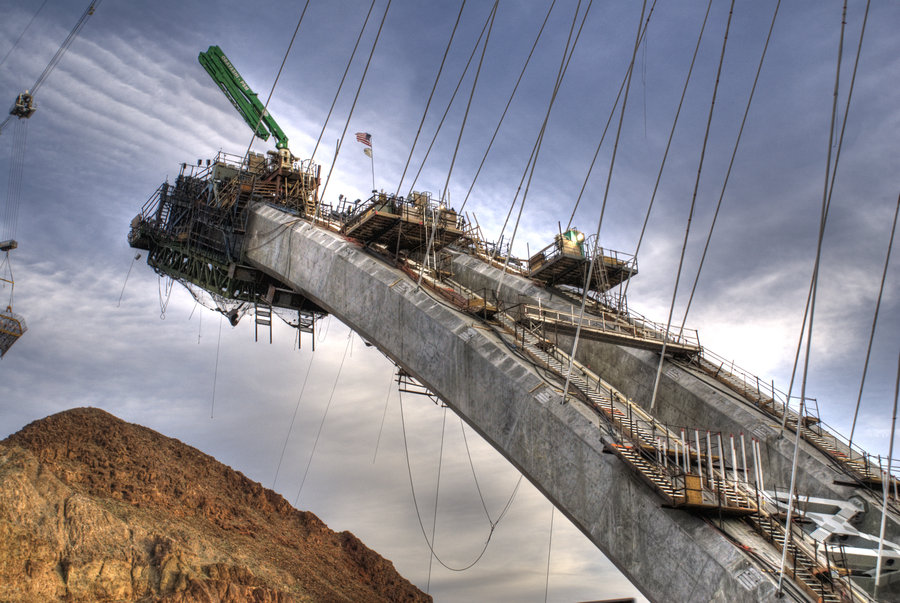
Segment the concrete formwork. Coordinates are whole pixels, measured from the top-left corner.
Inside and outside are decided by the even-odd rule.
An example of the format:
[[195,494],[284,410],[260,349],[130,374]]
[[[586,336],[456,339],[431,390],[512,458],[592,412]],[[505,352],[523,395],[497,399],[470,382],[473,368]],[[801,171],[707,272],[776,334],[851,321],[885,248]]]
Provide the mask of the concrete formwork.
[[428,387],[510,461],[616,564],[651,601],[756,601],[772,599],[776,588],[770,576],[758,571],[749,558],[706,521],[687,512],[661,507],[661,499],[617,457],[606,453],[598,423],[576,409],[574,404],[563,405],[558,391],[540,378],[529,364],[511,352],[496,335],[473,318],[451,309],[417,288],[406,275],[371,257],[355,244],[269,206],[253,207],[245,247],[247,261],[313,300],[341,320]]

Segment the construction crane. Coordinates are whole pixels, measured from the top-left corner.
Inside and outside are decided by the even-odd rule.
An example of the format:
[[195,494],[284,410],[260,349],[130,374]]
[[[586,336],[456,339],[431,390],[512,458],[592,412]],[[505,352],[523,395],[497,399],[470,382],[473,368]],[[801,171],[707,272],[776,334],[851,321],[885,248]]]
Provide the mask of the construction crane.
[[291,168],[293,157],[288,148],[288,139],[283,131],[258,98],[257,93],[253,91],[221,49],[214,44],[205,52],[201,52],[198,57],[200,63],[213,79],[257,136],[263,140],[268,140],[270,134],[275,138],[278,159],[282,168]]

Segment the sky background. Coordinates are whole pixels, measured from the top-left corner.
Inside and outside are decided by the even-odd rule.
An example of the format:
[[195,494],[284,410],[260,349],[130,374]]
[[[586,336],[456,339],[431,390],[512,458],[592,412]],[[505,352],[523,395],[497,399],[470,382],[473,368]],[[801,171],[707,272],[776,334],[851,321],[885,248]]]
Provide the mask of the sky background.
[[[284,2],[127,2],[105,0],[35,97],[39,111],[29,120],[19,219],[14,226],[19,248],[10,254],[16,283],[14,310],[25,317],[29,330],[0,362],[0,438],[46,415],[79,406],[96,406],[199,448],[321,517],[334,530],[351,530],[439,601],[486,600],[542,601],[547,577],[552,506],[525,480],[478,564],[463,573],[431,567],[410,491],[397,390],[390,385],[394,367],[333,317],[320,325],[314,354],[310,337],[276,324],[273,344],[255,342],[252,318],[232,327],[138,261],[131,270],[121,303],[117,304],[134,254],[125,241],[130,221],[163,180],[174,180],[180,164],[246,150],[252,133],[197,62],[197,53],[217,43],[261,97],[267,96],[302,8]],[[824,182],[841,15],[840,1],[786,2],[779,15],[688,322],[707,348],[786,390],[812,270]],[[880,1],[871,6],[824,242],[808,386],[824,421],[849,434],[900,181],[900,37],[900,4]],[[362,130],[373,134],[376,188],[406,194],[413,178],[400,179],[460,4],[393,0],[324,199],[365,198],[372,188],[371,164],[351,135]],[[546,245],[573,209],[631,56],[641,3],[593,2],[551,114],[513,250],[520,255]],[[600,232],[602,246],[633,254],[707,3],[659,1],[640,45]],[[491,528],[473,481],[473,466],[491,520],[496,520],[519,481],[517,471],[450,413],[419,396],[403,395],[403,407],[414,486],[423,523],[432,528],[442,425],[445,431],[435,550],[450,567],[467,566],[480,552]],[[728,12],[727,2],[714,2],[629,293],[630,308],[660,322],[667,318]],[[300,158],[310,157],[370,4],[364,1],[311,2],[269,107]],[[576,3],[558,1],[467,204],[489,239],[497,239],[548,106]],[[680,323],[756,69],[775,2],[736,2],[675,313]],[[500,2],[449,184],[450,204],[461,205],[550,2]],[[574,526],[557,513],[553,522],[548,601],[569,601],[637,595],[636,591]],[[889,269],[856,438],[871,452],[887,454],[900,329],[897,261]],[[85,8],[83,2],[49,1],[0,68],[0,102],[10,102],[36,79]],[[468,1],[408,173],[415,174],[492,3]],[[414,188],[439,196],[444,187],[472,84],[477,55]],[[378,0],[315,158],[328,172],[386,2]],[[596,232],[616,132],[617,112],[572,224]],[[35,12],[37,3],[0,0],[0,57],[6,55]],[[842,117],[865,3],[850,1],[839,102]],[[0,134],[0,194],[7,190],[14,124]],[[256,141],[261,153],[275,145]]]

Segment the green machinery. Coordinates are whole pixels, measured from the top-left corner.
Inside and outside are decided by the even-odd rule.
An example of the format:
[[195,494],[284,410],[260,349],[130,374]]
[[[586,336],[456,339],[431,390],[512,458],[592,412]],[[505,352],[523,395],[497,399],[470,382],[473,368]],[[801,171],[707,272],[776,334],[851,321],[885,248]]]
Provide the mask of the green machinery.
[[289,151],[287,137],[219,47],[212,46],[199,54],[199,61],[260,139],[275,138],[277,151],[269,151],[267,156],[251,152],[245,158],[221,153],[204,165],[198,160],[197,167],[183,163],[174,184],[163,183],[132,222],[129,242],[133,248],[147,250],[147,263],[158,273],[180,281],[199,301],[208,299],[235,324],[243,314],[254,311],[258,325],[271,326],[272,307],[298,311],[297,327],[303,331],[312,331],[315,321],[325,313],[321,308],[260,271],[246,264],[243,257],[244,236],[251,206],[258,203],[273,204],[310,220],[315,219],[318,207],[319,168],[309,160],[299,162]]
[[275,139],[282,167],[291,165],[292,157],[288,147],[288,139],[283,131],[258,98],[257,93],[253,91],[220,48],[212,44],[206,52],[199,53],[198,60],[246,122],[260,139],[267,140],[271,134]]

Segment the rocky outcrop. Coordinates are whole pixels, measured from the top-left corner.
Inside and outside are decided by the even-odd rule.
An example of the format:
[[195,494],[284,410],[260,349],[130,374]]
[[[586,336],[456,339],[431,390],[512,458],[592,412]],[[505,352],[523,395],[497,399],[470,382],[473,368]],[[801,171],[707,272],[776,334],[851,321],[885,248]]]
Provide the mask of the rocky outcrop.
[[391,563],[369,549],[350,532],[335,533],[310,512],[297,511],[284,498],[197,450],[141,426],[126,423],[101,410],[80,407],[33,423],[0,443],[0,602],[61,602],[154,601],[177,603],[332,601],[431,601],[427,596],[397,573]]

